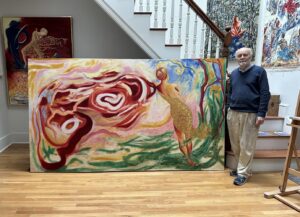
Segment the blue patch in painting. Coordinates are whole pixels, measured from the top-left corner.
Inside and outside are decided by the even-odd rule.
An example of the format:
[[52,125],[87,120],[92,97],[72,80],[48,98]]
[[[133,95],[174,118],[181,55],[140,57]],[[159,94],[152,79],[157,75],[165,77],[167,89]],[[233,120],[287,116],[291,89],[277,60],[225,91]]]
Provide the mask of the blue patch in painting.
[[221,80],[221,73],[219,65],[215,63],[213,63],[213,68],[215,72],[215,74],[218,80]]
[[[148,62],[150,65],[154,70],[155,71],[157,67],[160,63],[166,62],[167,64],[165,67],[167,68],[168,74],[169,79],[168,80],[169,83],[175,83],[179,85],[180,85],[182,94],[185,95],[185,93],[191,92],[193,87],[194,79],[195,76],[193,70],[199,68],[199,61],[195,59],[183,59],[177,62],[177,60],[169,62],[171,61],[169,60],[160,59],[158,60],[149,60]],[[178,71],[183,73],[179,74],[178,75]],[[158,78],[156,81],[159,82]]]
[[[198,65],[198,61],[190,59],[183,59],[181,63],[184,65],[172,65],[172,70],[169,70],[170,74],[169,75],[169,82],[172,83],[176,83],[180,85],[182,89],[183,90],[181,90],[183,94],[191,91],[193,87],[193,81],[194,77],[193,68]],[[176,71],[179,66],[181,71],[182,69],[183,71],[181,75],[177,75]]]

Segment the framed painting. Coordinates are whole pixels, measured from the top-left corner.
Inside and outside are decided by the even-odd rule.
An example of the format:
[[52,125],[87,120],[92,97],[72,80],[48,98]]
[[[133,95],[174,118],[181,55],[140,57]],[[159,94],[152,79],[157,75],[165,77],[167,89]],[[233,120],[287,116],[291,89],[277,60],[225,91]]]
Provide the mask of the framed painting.
[[266,67],[283,67],[287,68],[294,67],[299,67],[300,63],[300,5],[299,1],[291,0],[267,0],[266,3],[266,10],[264,14],[264,40],[263,45],[262,66]]
[[61,172],[137,171],[158,170],[224,170],[224,122],[225,118],[224,103],[225,72],[226,64],[225,59],[146,60],[114,59],[30,59],[29,66],[30,161],[31,172],[56,171]]
[[72,57],[72,24],[71,17],[2,17],[3,42],[5,55],[5,60],[7,80],[7,89],[8,103],[11,105],[19,105],[28,104],[28,88],[27,84],[28,74],[28,58],[68,58]]
[[229,47],[230,54],[229,59],[235,59],[235,53],[239,48],[246,47],[251,47],[255,55],[258,24],[259,9],[260,1],[258,0],[208,0],[207,3],[207,14],[222,31],[225,31],[225,27],[231,26],[231,30],[232,42]]

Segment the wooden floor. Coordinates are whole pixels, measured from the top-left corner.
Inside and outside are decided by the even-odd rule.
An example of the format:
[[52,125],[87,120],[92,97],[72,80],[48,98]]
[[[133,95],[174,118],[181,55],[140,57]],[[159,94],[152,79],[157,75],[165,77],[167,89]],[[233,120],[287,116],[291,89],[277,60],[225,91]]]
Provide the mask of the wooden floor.
[[[53,173],[29,173],[29,155],[28,145],[13,145],[0,154],[0,217],[46,217],[53,216],[57,217],[64,216],[73,217],[92,216],[96,217],[125,216],[162,216],[166,217],[179,216],[218,216],[222,217],[227,216],[255,216],[259,217],[264,216],[281,217],[286,216],[291,217],[300,215],[299,213],[285,205],[275,199],[265,199],[263,195],[264,191],[275,191],[280,183],[280,173],[255,174],[246,185],[239,187],[233,185],[227,170],[219,172],[201,172],[179,171],[157,172],[121,172],[99,173],[69,173],[65,174]],[[296,201],[300,201],[296,196],[289,196]],[[292,186],[296,184],[288,184]]]

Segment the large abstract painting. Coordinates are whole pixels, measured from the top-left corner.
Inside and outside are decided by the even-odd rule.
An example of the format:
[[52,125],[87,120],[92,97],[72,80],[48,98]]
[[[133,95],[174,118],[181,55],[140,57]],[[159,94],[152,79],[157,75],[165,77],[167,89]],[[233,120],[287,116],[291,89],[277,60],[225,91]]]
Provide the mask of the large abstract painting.
[[72,40],[71,17],[4,17],[2,21],[3,29],[6,68],[7,73],[8,101],[9,105],[17,105],[28,104],[28,88],[27,84],[28,74],[28,65],[27,63],[29,58],[65,58],[72,57]]
[[32,172],[50,171],[65,172],[131,171],[160,170],[224,170],[224,89],[226,61],[224,59],[146,60],[94,59],[61,59],[39,60],[30,59],[29,64],[29,102],[30,124],[30,166]]
[[267,9],[265,14],[264,37],[262,65],[266,67],[292,67],[299,66],[300,60],[300,2],[296,0],[269,0],[265,3],[267,4]]
[[232,42],[229,47],[230,53],[230,59],[234,59],[236,50],[243,47],[249,47],[253,49],[253,52],[255,55],[257,34],[258,22],[257,24],[259,13],[259,0],[209,0],[208,3],[207,14],[215,23],[221,30],[225,31],[225,28],[231,26],[231,30]]

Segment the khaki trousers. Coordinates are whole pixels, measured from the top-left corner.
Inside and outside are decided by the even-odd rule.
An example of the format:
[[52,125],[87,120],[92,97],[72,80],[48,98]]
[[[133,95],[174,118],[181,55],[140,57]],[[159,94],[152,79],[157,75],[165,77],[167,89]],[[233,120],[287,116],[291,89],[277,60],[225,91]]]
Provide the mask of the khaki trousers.
[[238,164],[237,167],[237,173],[242,176],[247,177],[247,178],[252,175],[252,163],[255,149],[256,145],[256,141],[258,134],[259,127],[255,126],[257,115],[256,113],[239,112],[229,109],[227,116],[227,122],[232,151],[233,151],[236,160]]

